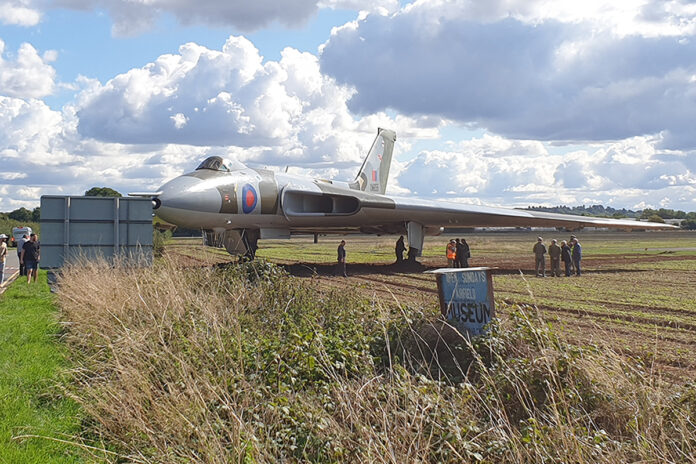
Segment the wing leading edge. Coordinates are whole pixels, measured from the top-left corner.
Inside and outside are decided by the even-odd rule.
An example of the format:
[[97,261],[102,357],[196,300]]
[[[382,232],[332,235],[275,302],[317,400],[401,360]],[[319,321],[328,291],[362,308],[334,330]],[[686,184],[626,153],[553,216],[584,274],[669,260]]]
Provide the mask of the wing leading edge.
[[672,225],[648,222],[562,214],[464,204],[458,203],[396,197],[391,197],[396,205],[395,212],[411,221],[417,222],[423,225],[453,227],[565,227],[571,229],[586,227],[596,227],[626,230],[645,229],[673,229],[678,227]]

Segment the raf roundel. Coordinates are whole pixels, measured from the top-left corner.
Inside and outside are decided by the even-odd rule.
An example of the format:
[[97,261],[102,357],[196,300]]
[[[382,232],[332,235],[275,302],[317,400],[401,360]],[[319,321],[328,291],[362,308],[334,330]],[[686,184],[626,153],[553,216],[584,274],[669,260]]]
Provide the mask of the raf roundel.
[[253,186],[247,183],[242,190],[242,208],[244,213],[251,213],[255,208],[257,204],[257,193]]

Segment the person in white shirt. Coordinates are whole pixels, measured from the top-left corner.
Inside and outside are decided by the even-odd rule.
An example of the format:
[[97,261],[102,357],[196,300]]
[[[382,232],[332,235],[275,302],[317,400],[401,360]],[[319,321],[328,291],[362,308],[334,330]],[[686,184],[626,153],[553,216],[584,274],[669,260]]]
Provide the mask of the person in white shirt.
[[4,234],[0,234],[0,286],[4,281],[4,271],[7,253],[7,240],[8,236]]

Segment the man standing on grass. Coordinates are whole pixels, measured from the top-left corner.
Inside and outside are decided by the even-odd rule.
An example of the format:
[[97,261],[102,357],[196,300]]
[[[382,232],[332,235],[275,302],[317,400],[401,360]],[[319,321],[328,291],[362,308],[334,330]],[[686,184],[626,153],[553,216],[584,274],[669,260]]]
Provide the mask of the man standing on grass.
[[395,248],[396,260],[396,264],[400,264],[403,262],[404,258],[403,259],[403,254],[406,250],[406,248],[404,242],[404,237],[402,234],[397,241],[396,244]]
[[548,250],[550,258],[551,265],[551,269],[552,277],[561,277],[560,261],[562,248],[558,246],[556,239],[552,239],[552,242]]
[[462,256],[460,251],[461,249],[460,239],[456,237],[455,242],[455,256],[453,264],[454,269],[455,268],[461,268],[461,256]]
[[468,260],[470,257],[470,248],[465,239],[461,237],[459,244],[457,248],[457,258],[459,262],[459,268],[465,268],[469,267]]
[[565,273],[566,277],[571,276],[572,272],[572,263],[571,248],[564,239],[561,243],[561,258],[564,263],[565,267]]
[[576,236],[574,235],[570,235],[570,237],[568,241],[568,244],[571,250],[571,256],[570,269],[572,275],[575,271],[574,264],[572,261],[572,250],[575,239],[576,241]]
[[23,247],[24,244],[28,241],[28,237],[25,233],[21,238],[17,240],[17,254],[19,261],[20,259],[19,275],[22,276],[26,275],[26,270],[24,266],[21,262],[21,254]]
[[4,234],[0,234],[0,286],[4,281],[4,272],[5,264],[7,253],[7,246],[6,242],[8,237]]
[[334,275],[342,275],[343,277],[347,277],[346,268],[346,257],[345,244],[345,240],[342,240],[339,245],[337,251],[337,264],[336,269]]
[[446,255],[448,263],[448,267],[451,268],[455,268],[454,264],[456,259],[456,244],[454,239],[451,239],[447,245],[446,250]]
[[538,237],[537,242],[533,248],[533,252],[535,255],[535,271],[537,277],[546,277],[545,272],[545,254],[547,253],[547,249],[543,241],[542,237]]
[[575,270],[577,276],[581,276],[581,268],[580,263],[582,256],[582,251],[581,246],[577,238],[574,238],[572,244],[572,260]]
[[38,264],[40,260],[40,243],[36,234],[32,233],[29,238],[29,241],[25,242],[22,248],[20,259],[20,264],[24,264],[27,274],[27,284],[31,284],[32,274],[36,283],[38,274]]

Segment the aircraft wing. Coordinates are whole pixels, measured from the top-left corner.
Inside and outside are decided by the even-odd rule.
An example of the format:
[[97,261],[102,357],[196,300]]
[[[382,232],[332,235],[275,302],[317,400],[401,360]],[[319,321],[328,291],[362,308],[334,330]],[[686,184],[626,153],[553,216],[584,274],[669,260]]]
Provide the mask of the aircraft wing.
[[624,219],[615,219],[552,213],[530,210],[494,207],[452,202],[373,194],[356,190],[341,188],[331,185],[317,184],[314,191],[296,187],[284,188],[281,194],[282,212],[289,221],[292,229],[324,231],[334,228],[352,228],[375,233],[395,233],[407,223],[413,222],[425,227],[563,227],[569,229],[580,229],[584,227],[594,227],[626,230],[645,229],[674,229],[672,225]]
[[673,229],[678,227],[672,225],[624,219],[614,219],[597,217],[562,214],[528,210],[513,209],[449,202],[397,197],[390,197],[394,202],[394,211],[410,220],[429,226],[460,227],[564,227],[570,229],[577,229],[585,227],[595,227],[627,230],[638,229]]

